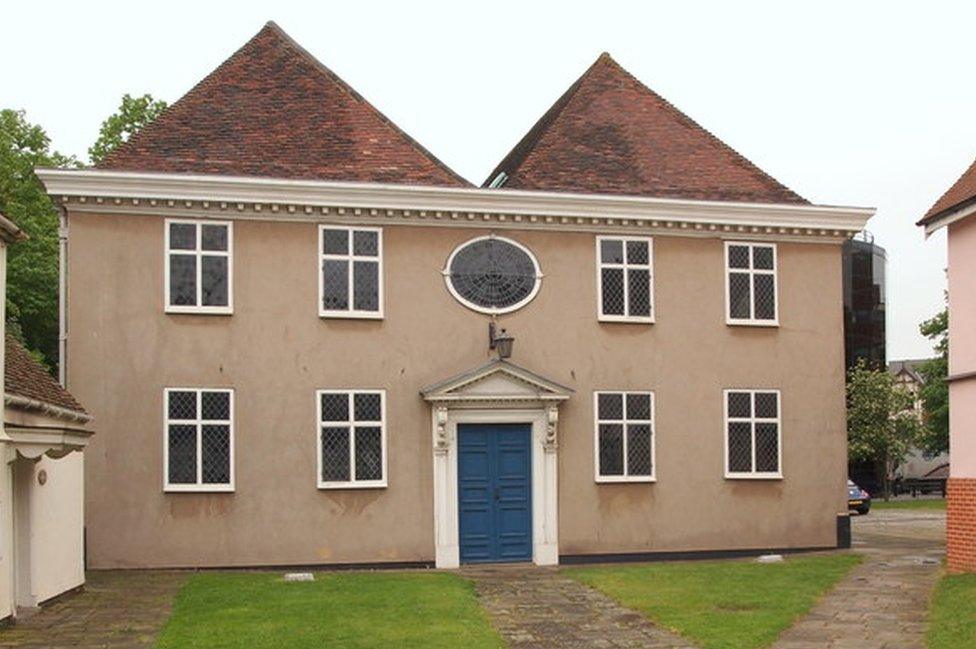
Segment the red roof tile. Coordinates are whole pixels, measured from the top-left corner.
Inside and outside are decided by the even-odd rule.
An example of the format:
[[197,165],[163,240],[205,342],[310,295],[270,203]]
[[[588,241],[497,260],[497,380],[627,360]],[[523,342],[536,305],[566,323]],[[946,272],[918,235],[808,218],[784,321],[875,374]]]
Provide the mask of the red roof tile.
[[85,413],[84,409],[27,351],[24,347],[11,336],[7,334],[5,344],[4,374],[5,378],[4,393],[19,396],[80,413]]
[[783,203],[808,203],[805,199],[776,181],[637,80],[611,58],[606,52],[564,93],[502,161],[485,182],[486,187],[502,171],[508,175],[504,188],[637,195],[705,200]]
[[427,151],[270,21],[259,33],[153,122],[108,156],[98,167],[115,170],[260,176],[304,179],[462,186],[470,184]]
[[935,203],[917,224],[923,225],[951,210],[976,200],[976,160],[962,175]]

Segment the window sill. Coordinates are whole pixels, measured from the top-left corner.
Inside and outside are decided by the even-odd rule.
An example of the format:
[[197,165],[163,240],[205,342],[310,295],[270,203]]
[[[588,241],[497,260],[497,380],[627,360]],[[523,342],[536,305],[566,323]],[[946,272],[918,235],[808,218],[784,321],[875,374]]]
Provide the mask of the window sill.
[[359,319],[380,320],[384,319],[384,314],[380,312],[348,311],[323,311],[319,310],[319,317],[326,319]]
[[595,478],[595,482],[599,484],[616,484],[639,483],[652,483],[656,482],[656,476],[599,476]]
[[764,327],[779,327],[780,325],[778,320],[751,320],[731,319],[727,319],[726,324],[730,326],[741,326]]
[[167,485],[163,488],[164,493],[232,493],[236,490],[233,485],[197,485]]
[[782,473],[726,473],[725,478],[729,480],[782,480],[784,476]]
[[653,316],[648,317],[628,316],[614,316],[598,315],[598,322],[618,323],[641,324],[654,324],[655,321]]
[[369,489],[378,489],[387,488],[387,482],[385,481],[371,481],[349,482],[321,482],[316,486],[320,490],[346,490]]
[[233,307],[191,307],[167,306],[164,313],[171,314],[208,315],[233,315]]

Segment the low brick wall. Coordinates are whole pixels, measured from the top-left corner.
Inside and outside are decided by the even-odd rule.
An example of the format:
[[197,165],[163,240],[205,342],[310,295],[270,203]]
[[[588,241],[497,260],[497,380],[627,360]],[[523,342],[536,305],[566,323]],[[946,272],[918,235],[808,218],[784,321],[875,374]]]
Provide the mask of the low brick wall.
[[976,478],[949,478],[947,486],[947,563],[949,572],[976,572]]

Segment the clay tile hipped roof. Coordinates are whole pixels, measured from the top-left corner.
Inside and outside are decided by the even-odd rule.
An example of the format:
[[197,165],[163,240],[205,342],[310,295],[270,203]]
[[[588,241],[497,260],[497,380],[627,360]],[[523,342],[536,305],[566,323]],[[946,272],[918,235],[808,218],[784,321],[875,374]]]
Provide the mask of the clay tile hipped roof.
[[501,171],[509,176],[502,187],[517,189],[636,195],[685,199],[804,204],[809,202],[775,180],[633,77],[605,53],[564,93],[502,161],[484,184],[488,187]]
[[8,334],[5,343],[4,376],[4,392],[9,395],[14,395],[79,413],[84,414],[85,410],[27,351],[18,341]]
[[261,31],[149,125],[111,153],[97,168],[114,170],[259,176],[278,178],[458,186],[470,184],[416,142],[331,71],[301,47],[271,21]]
[[928,223],[947,212],[976,200],[976,162],[975,160],[962,175],[934,204],[917,224],[922,225]]

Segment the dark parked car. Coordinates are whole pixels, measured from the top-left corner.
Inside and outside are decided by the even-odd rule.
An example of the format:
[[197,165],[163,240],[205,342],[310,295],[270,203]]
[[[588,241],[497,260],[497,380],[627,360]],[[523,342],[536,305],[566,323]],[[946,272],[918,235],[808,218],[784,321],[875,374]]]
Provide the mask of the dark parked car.
[[861,488],[849,479],[847,483],[848,493],[848,509],[855,511],[860,515],[865,515],[869,512],[871,504],[871,498],[869,493]]

